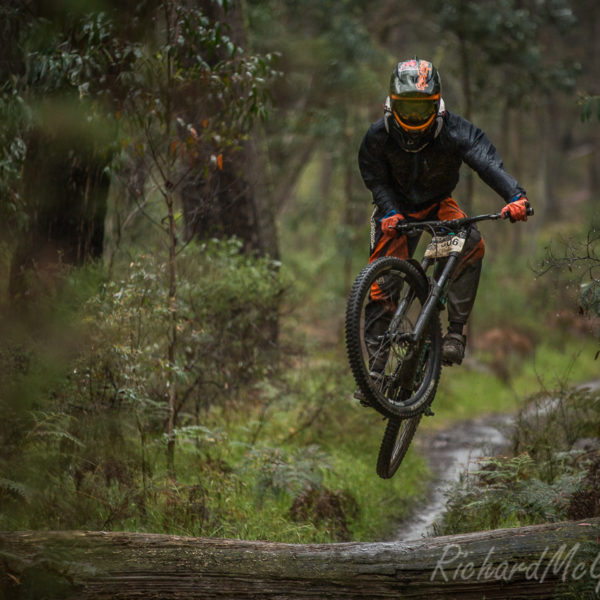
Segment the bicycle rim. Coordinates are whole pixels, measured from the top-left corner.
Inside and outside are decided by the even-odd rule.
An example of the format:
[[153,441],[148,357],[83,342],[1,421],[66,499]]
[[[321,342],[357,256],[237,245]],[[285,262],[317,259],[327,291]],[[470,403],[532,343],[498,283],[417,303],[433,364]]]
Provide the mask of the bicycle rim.
[[423,415],[421,413],[407,419],[390,419],[387,424],[381,444],[378,457],[376,470],[379,477],[386,479],[391,478],[397,471],[404,458]]
[[427,297],[428,285],[424,276],[414,265],[394,257],[382,257],[363,269],[356,280],[349,296],[346,314],[346,343],[349,362],[356,382],[370,404],[388,418],[406,418],[421,412],[430,401],[435,393],[441,370],[441,331],[438,314],[433,315],[430,323],[421,339],[416,343],[408,341],[406,334],[411,332]]

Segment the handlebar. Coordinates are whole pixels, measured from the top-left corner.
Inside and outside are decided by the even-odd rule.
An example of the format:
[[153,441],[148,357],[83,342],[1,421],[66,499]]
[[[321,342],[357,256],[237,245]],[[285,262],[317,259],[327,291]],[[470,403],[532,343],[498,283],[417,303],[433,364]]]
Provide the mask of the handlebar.
[[394,228],[400,233],[406,232],[417,229],[431,229],[444,228],[452,230],[457,230],[474,223],[487,220],[497,220],[502,218],[500,213],[492,213],[490,214],[480,215],[472,217],[466,217],[458,219],[439,221],[401,221]]
[[[444,221],[401,221],[394,228],[400,233],[406,232],[417,229],[429,229],[444,228],[454,230],[460,229],[474,223],[489,220],[498,220],[503,218],[500,213],[492,213]],[[527,216],[534,216],[534,209],[529,205],[526,212]]]

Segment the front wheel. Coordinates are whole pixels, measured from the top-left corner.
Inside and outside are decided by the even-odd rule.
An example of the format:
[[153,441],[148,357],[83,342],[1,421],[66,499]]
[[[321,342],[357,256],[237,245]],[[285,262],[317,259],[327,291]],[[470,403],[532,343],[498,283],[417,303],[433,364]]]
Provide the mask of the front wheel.
[[390,419],[407,418],[419,414],[433,400],[441,372],[441,329],[438,312],[433,314],[420,339],[413,341],[410,337],[428,295],[429,287],[425,275],[411,263],[394,257],[383,257],[374,261],[363,269],[355,281],[348,299],[345,328],[347,353],[351,369],[357,384],[368,404]]
[[390,419],[387,424],[380,448],[376,470],[379,477],[386,479],[391,478],[396,472],[405,456],[411,442],[422,417],[422,413],[407,419]]

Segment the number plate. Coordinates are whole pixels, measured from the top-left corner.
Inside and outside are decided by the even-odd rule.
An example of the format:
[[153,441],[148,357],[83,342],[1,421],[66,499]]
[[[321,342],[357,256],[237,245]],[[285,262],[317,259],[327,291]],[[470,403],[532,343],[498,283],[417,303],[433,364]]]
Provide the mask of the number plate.
[[461,252],[465,242],[465,238],[459,235],[449,235],[445,236],[434,236],[426,249],[424,256],[432,259],[448,257],[452,252]]

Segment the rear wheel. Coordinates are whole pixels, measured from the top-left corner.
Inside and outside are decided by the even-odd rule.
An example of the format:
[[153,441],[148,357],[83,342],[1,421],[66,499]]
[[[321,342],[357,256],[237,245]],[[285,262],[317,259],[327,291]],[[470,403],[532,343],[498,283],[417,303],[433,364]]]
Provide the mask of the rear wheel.
[[347,306],[345,331],[348,358],[355,380],[367,403],[390,419],[407,418],[419,414],[433,400],[441,372],[441,330],[438,312],[434,313],[420,340],[413,341],[409,338],[428,295],[428,283],[423,273],[411,263],[394,257],[382,257],[367,265],[358,276],[350,293]]
[[390,419],[387,424],[380,448],[376,470],[378,475],[384,479],[391,478],[396,472],[405,456],[413,437],[422,417],[422,413],[406,419]]

